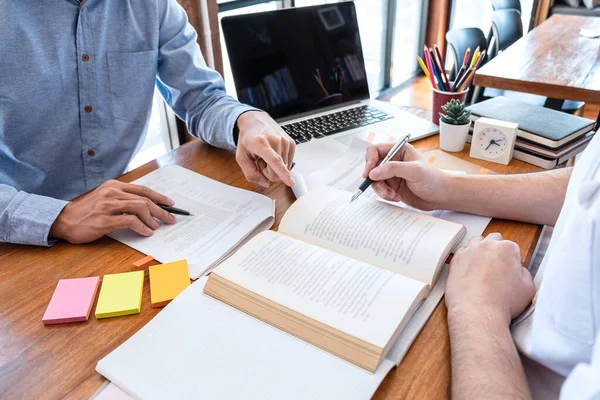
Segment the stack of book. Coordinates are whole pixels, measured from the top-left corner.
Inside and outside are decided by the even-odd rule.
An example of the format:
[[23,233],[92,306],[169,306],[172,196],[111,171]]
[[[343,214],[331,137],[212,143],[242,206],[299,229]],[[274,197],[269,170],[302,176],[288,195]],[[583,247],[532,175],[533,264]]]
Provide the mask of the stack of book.
[[[595,121],[575,116],[554,110],[529,104],[500,96],[470,106],[471,112],[471,120],[474,122],[481,117],[485,117],[505,121],[515,122],[519,124],[518,136],[515,145],[514,158],[547,169],[551,169],[565,163],[585,149],[595,134],[593,130]],[[467,140],[469,143],[472,137],[472,131]]]

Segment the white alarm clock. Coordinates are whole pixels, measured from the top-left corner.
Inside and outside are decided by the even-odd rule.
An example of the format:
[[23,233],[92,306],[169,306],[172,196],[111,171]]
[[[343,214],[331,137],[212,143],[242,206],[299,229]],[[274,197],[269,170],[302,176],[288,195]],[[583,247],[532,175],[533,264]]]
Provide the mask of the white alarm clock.
[[504,121],[487,118],[478,118],[475,122],[471,144],[470,153],[470,157],[484,160],[500,164],[506,165],[512,160],[518,128],[518,124]]

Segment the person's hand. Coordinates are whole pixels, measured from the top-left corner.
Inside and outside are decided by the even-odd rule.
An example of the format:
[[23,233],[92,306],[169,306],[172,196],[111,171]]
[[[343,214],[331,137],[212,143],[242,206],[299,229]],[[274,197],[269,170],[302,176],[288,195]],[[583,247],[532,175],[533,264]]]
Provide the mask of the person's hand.
[[171,225],[177,221],[174,216],[156,205],[155,203],[172,206],[174,202],[170,199],[146,187],[117,181],[111,180],[100,186],[88,195],[67,204],[55,221],[50,230],[50,236],[59,239],[63,239],[75,244],[90,242],[118,229],[128,228],[143,236],[153,236],[153,231],[161,227],[156,219]]
[[513,242],[504,240],[499,233],[492,233],[484,239],[480,236],[472,238],[466,247],[460,248],[455,254],[450,264],[445,296],[449,319],[457,315],[457,319],[468,314],[476,314],[494,319],[498,319],[508,327],[511,320],[520,314],[530,303],[535,293],[535,289],[529,271],[521,265],[519,246]]
[[391,201],[401,201],[411,206],[424,210],[431,210],[439,208],[444,203],[446,195],[445,183],[448,175],[424,160],[421,154],[410,144],[405,144],[392,160],[383,165],[378,166],[394,144],[390,143],[371,146],[367,149],[365,169],[363,175],[375,181],[372,185],[375,192],[384,199]]
[[269,187],[271,183],[281,181],[290,187],[295,186],[295,182],[290,173],[295,151],[295,143],[268,114],[263,112],[252,111],[242,114],[237,121],[239,132],[236,159],[248,181],[256,183],[264,187]]

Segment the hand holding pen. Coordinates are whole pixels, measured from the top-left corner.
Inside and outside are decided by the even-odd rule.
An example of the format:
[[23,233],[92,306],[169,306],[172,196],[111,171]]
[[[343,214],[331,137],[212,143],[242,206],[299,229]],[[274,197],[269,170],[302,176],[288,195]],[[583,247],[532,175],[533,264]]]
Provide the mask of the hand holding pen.
[[[385,164],[396,156],[396,155],[405,144],[407,144],[410,138],[410,133],[403,138],[394,144],[390,150],[381,163],[381,166]],[[352,197],[351,202],[355,200],[365,191],[369,188],[374,181],[369,178],[367,178],[359,187]]]
[[362,176],[371,178],[373,182],[372,187],[375,193],[385,200],[396,202],[401,201],[413,207],[424,210],[448,209],[448,191],[450,175],[436,167],[425,159],[421,153],[410,144],[405,144],[390,161],[383,165],[382,160],[394,145],[386,143],[371,146],[367,149],[365,170]]

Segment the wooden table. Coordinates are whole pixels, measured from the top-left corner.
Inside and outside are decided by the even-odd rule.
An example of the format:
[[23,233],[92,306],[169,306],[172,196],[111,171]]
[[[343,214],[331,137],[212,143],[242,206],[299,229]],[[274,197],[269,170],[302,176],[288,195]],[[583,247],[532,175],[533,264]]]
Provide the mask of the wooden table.
[[[93,317],[85,323],[44,326],[40,321],[58,280],[64,278],[95,276],[134,270],[132,263],[142,257],[141,253],[111,239],[105,237],[93,243],[84,245],[72,245],[62,241],[51,248],[41,248],[4,244],[0,244],[0,397],[8,399],[55,399],[62,398],[81,399],[90,397],[105,380],[95,369],[96,363],[152,319],[161,310],[150,307],[149,286],[146,275],[141,313],[134,316],[97,320]],[[399,367],[390,373],[376,394],[376,399],[425,398],[448,398],[449,380],[449,345],[445,304],[441,302]],[[259,192],[277,200],[276,227],[284,213],[294,200],[291,190],[279,183],[266,190],[246,181],[230,152],[216,149],[198,141],[187,144],[121,177],[121,181],[132,181],[161,166],[177,164],[230,185]],[[524,264],[528,263],[531,258],[542,228],[535,225],[493,219],[485,233],[501,232],[505,238],[515,241],[520,245]],[[480,162],[483,167],[501,173],[513,173],[538,171],[534,166],[513,160],[509,166]],[[414,143],[423,152],[439,148],[438,135]],[[468,160],[468,145],[466,150],[455,155]]]
[[587,38],[580,35],[581,28],[600,28],[600,18],[565,15],[554,15],[515,43],[476,72],[474,82],[476,86],[489,87],[541,95],[553,99],[581,101],[600,104],[600,38]]

